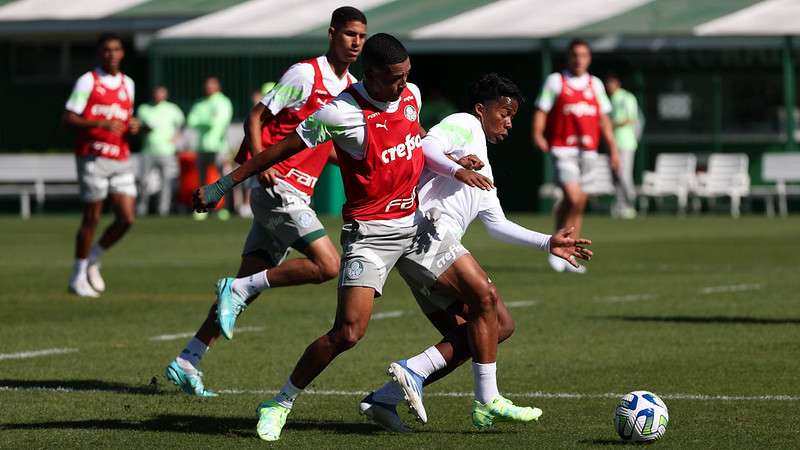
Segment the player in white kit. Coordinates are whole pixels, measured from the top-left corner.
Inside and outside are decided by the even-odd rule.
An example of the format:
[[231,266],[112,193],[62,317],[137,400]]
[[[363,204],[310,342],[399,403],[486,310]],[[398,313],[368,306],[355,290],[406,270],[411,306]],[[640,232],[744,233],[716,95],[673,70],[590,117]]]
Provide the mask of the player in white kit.
[[[495,190],[488,191],[471,188],[450,178],[428,173],[421,178],[419,192],[420,210],[435,221],[437,234],[441,236],[450,235],[458,243],[474,218],[480,218],[493,238],[509,243],[526,246],[549,252],[574,264],[570,257],[589,259],[593,252],[582,247],[592,242],[586,239],[574,239],[570,236],[574,230],[561,230],[552,236],[529,230],[506,219]],[[497,143],[505,138],[523,97],[517,86],[509,80],[496,74],[487,74],[476,82],[470,90],[470,102],[474,109],[467,113],[452,114],[430,130],[423,141],[426,152],[434,149],[456,160],[472,156],[481,174],[493,180],[493,175],[488,159],[486,142]],[[469,313],[456,299],[429,289],[429,272],[419,266],[399,262],[398,267],[424,313],[444,337],[438,344],[411,358],[394,362],[390,368],[390,374],[395,375],[396,366],[402,366],[404,374],[411,374],[411,384],[421,387],[443,377],[467,360],[470,356],[465,324]],[[396,405],[406,397],[409,387],[402,384],[409,382],[395,376],[393,380],[361,401],[359,411],[389,431],[409,431],[396,414]],[[497,298],[498,340],[503,341],[512,334],[514,326],[511,316],[498,294]],[[494,418],[477,398],[473,405],[473,424],[480,428],[491,426]],[[409,406],[422,422],[428,419],[421,403]],[[432,254],[426,259],[431,266],[438,264]],[[489,393],[489,398],[499,394]],[[536,409],[537,417],[542,410]]]

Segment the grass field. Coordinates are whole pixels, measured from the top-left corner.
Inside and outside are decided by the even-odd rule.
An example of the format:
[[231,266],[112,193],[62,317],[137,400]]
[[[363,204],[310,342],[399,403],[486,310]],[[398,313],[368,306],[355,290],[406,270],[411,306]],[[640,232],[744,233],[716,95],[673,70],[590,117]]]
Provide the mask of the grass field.
[[[550,273],[543,254],[490,241],[480,225],[475,225],[464,241],[497,283],[517,322],[516,334],[499,349],[499,388],[517,403],[538,405],[546,412],[538,424],[501,425],[487,432],[473,432],[469,418],[472,383],[471,371],[464,367],[427,390],[428,423],[412,435],[391,435],[362,420],[355,410],[361,393],[383,384],[388,361],[417,353],[438,338],[396,274],[391,276],[365,340],[340,358],[299,399],[276,448],[588,448],[619,444],[610,420],[619,394],[636,389],[653,390],[666,400],[672,421],[658,448],[799,448],[800,436],[800,216],[785,220],[654,217],[630,222],[591,217],[585,227],[596,255],[586,276]],[[10,217],[0,218],[0,315],[0,448],[197,448],[268,447],[255,436],[255,406],[282,385],[304,347],[330,326],[334,311],[335,283],[274,290],[261,297],[239,320],[241,331],[232,342],[220,342],[203,360],[207,385],[226,394],[206,401],[178,393],[163,377],[163,367],[178,353],[201,321],[212,301],[215,278],[235,271],[247,220],[193,222],[183,218],[139,220],[129,236],[103,260],[108,292],[99,300],[78,299],[65,294],[77,217],[39,217],[26,222]],[[518,221],[536,229],[550,229],[550,218],[523,216]],[[22,358],[19,352],[69,348],[67,353]],[[338,222],[331,220],[329,229],[338,240]]]

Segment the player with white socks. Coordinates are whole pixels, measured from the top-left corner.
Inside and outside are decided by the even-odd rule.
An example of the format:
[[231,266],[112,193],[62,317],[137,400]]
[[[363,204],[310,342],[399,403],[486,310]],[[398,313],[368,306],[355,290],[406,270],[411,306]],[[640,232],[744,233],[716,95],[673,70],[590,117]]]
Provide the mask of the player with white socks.
[[[339,269],[339,254],[310,205],[316,182],[326,163],[331,159],[332,145],[327,143],[297,154],[259,175],[259,182],[251,190],[251,205],[254,215],[253,225],[245,242],[237,278],[228,277],[217,280],[216,291],[217,299],[200,328],[184,349],[165,369],[166,377],[189,394],[206,397],[217,395],[205,388],[199,366],[201,359],[221,334],[232,340],[237,317],[264,289],[312,283],[322,283],[335,277]],[[347,70],[360,54],[366,35],[366,19],[362,12],[352,7],[340,7],[333,12],[329,29],[329,49],[325,55],[302,61],[290,67],[277,84],[251,111],[246,124],[246,136],[236,160],[241,164],[267,147],[284,139],[300,122],[334,98],[356,80]],[[304,254],[305,258],[286,260],[290,247]]]
[[[411,410],[422,423],[427,422],[427,415],[422,402],[422,386],[444,376],[464,362],[470,355],[464,324],[469,314],[450,296],[429,289],[411,265],[397,265],[423,311],[444,337],[441,342],[410,358],[392,363],[388,369],[393,380],[363,399],[359,406],[360,412],[388,430],[401,432],[410,430],[402,422],[396,412],[396,405],[406,398]],[[593,253],[581,247],[591,241],[570,239],[570,231],[563,230],[551,236],[526,229],[506,219],[495,190],[483,191],[469,188],[446,177],[429,174],[421,180],[419,189],[420,209],[435,220],[437,234],[453,234],[460,240],[470,223],[479,217],[495,239],[550,252],[555,257],[588,259]],[[456,160],[475,156],[480,174],[493,178],[488,159],[486,142],[497,143],[505,138],[522,99],[521,93],[513,82],[496,74],[487,74],[473,85],[470,91],[470,99],[473,109],[470,113],[457,113],[449,116],[429,131],[423,142],[426,151],[434,149]],[[537,408],[519,408],[501,396],[496,382],[496,362],[486,363],[473,362],[475,401],[473,405],[473,424],[480,428],[491,426],[495,420],[512,420],[527,421],[536,419],[543,413]],[[498,341],[503,341],[513,333],[513,320],[496,291],[498,320]]]

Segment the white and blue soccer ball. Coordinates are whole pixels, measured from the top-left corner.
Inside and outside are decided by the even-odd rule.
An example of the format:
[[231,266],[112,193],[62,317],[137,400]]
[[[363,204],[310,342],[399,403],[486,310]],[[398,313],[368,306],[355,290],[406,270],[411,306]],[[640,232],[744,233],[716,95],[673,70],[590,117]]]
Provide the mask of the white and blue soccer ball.
[[661,438],[664,434],[669,421],[668,409],[664,402],[656,395],[650,392],[641,390],[631,392],[623,396],[618,403],[614,413],[614,425],[617,432],[623,440],[634,442],[652,442]]

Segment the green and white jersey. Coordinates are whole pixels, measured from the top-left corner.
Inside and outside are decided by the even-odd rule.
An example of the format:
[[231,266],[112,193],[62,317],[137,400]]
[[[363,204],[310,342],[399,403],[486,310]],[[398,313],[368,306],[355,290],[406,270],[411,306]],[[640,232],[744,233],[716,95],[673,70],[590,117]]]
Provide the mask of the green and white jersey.
[[184,117],[183,113],[179,107],[173,103],[167,101],[163,101],[155,105],[149,104],[144,104],[140,106],[137,112],[137,117],[149,130],[144,137],[142,147],[142,153],[157,155],[173,155],[176,151],[175,140],[180,129],[184,123]]
[[[614,135],[616,144],[621,151],[635,151],[638,145],[637,138],[637,127],[639,126],[640,116],[638,105],[635,96],[625,89],[618,88],[611,97],[612,108],[611,119],[614,126]],[[624,125],[619,125],[627,122],[631,122]]]

